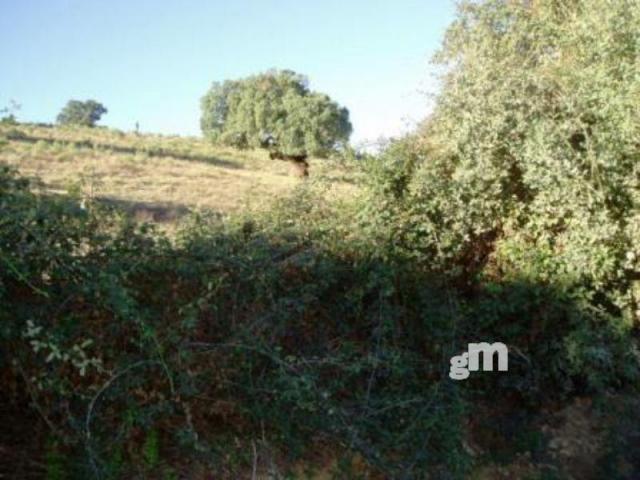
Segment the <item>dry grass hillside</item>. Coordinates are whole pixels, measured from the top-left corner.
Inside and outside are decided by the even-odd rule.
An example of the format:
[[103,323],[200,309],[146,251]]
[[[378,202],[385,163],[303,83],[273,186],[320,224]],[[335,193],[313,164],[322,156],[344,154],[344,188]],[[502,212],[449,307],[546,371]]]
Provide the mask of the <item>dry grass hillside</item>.
[[[71,191],[122,207],[143,221],[171,222],[191,211],[206,209],[224,214],[238,211],[242,209],[267,206],[277,198],[287,194],[303,181],[291,175],[289,163],[270,159],[265,151],[243,151],[217,147],[200,138],[127,133],[105,128],[57,127],[42,125],[21,124],[17,125],[0,125],[0,161],[15,167],[24,175],[38,180],[46,193],[63,194]],[[311,179],[327,180],[329,196],[348,197],[355,191],[348,173],[330,161],[311,159]]]

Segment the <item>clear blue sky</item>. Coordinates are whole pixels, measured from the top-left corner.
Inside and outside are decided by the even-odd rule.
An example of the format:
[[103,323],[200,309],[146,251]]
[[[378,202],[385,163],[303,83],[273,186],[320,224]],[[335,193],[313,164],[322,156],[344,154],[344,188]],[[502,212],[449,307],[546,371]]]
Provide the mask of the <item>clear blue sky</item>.
[[312,89],[325,92],[350,109],[355,141],[397,134],[409,123],[420,119],[428,110],[428,101],[420,90],[433,90],[429,58],[438,47],[445,29],[453,18],[455,8],[450,0],[175,0],[0,0],[0,107],[14,99],[23,105],[18,120],[51,122],[68,99],[97,99],[110,110],[100,123],[130,131],[138,120],[142,131],[183,134],[199,134],[199,100],[212,81],[245,76],[272,68],[289,68],[309,76]]

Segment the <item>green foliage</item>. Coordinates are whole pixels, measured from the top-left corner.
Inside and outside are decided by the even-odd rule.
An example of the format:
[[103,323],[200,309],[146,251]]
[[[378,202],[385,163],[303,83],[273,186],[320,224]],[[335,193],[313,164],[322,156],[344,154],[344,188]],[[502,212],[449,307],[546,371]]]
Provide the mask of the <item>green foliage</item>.
[[[415,134],[391,145],[378,160],[372,177],[374,185],[362,221],[385,256],[390,251],[429,265],[430,269],[472,289],[479,280],[522,282],[554,286],[555,302],[579,306],[580,314],[536,325],[542,315],[534,310],[522,311],[514,320],[523,332],[556,330],[550,353],[558,354],[556,372],[570,391],[577,375],[592,388],[601,389],[607,381],[636,378],[638,362],[627,342],[640,321],[638,280],[640,276],[640,154],[637,141],[640,131],[640,122],[635,112],[640,93],[637,60],[640,37],[640,9],[636,2],[617,2],[602,9],[602,2],[511,2],[491,0],[461,3],[458,20],[449,29],[437,60],[443,67],[442,88],[433,114]],[[492,309],[539,304],[534,295],[523,292]],[[500,336],[506,337],[504,325],[498,322]]]
[[107,109],[101,104],[93,100],[82,101],[76,100],[69,100],[68,102],[57,117],[57,122],[62,125],[73,125],[94,127],[103,114],[107,113]]
[[49,442],[45,456],[46,464],[46,471],[45,476],[46,480],[64,480],[69,478],[67,460],[64,455],[60,452],[59,447],[55,442]]
[[[458,21],[451,27],[439,58],[446,71],[434,114],[415,134],[393,142],[379,155],[359,158],[364,180],[362,201],[348,207],[331,205],[306,184],[265,215],[221,220],[198,215],[171,240],[91,202],[83,208],[72,200],[33,195],[26,180],[0,169],[0,334],[4,348],[0,368],[9,385],[21,382],[44,421],[64,438],[86,477],[133,476],[132,472],[196,462],[232,478],[244,478],[261,451],[286,452],[287,460],[310,458],[319,445],[343,458],[362,457],[368,473],[388,478],[464,478],[478,460],[468,453],[476,428],[490,428],[493,418],[504,418],[485,447],[510,459],[524,450],[542,457],[547,441],[529,418],[544,405],[561,404],[576,395],[639,389],[638,331],[640,284],[640,235],[637,102],[640,89],[636,65],[640,17],[634,2],[570,2],[514,1],[462,2]],[[347,115],[325,97],[310,92],[302,78],[290,72],[277,72],[215,85],[203,101],[203,130],[219,142],[246,147],[268,147],[287,155],[318,154],[347,139]],[[510,348],[509,373],[473,376],[462,384],[448,379],[449,359],[477,340],[505,342]],[[614,479],[619,461],[634,466],[638,459],[625,453],[637,430],[620,424],[621,441],[607,450],[602,469]],[[494,408],[500,412],[474,423],[474,415]],[[321,123],[331,135],[312,133]],[[514,443],[499,450],[495,445],[510,440]]]
[[204,134],[216,142],[240,148],[266,148],[286,156],[326,156],[336,148],[346,144],[352,130],[347,109],[340,107],[325,94],[310,91],[304,77],[291,71],[273,71],[239,80],[228,80],[223,83],[214,83],[202,100],[201,126]]
[[146,465],[151,468],[155,467],[159,463],[160,453],[159,449],[160,445],[159,436],[156,429],[149,431],[146,437],[143,447],[143,455]]
[[[462,468],[464,455],[459,442],[462,401],[457,390],[437,373],[442,346],[424,342],[448,321],[448,310],[430,312],[423,320],[418,308],[403,327],[403,305],[415,298],[426,304],[443,295],[437,288],[426,290],[410,271],[403,273],[363,255],[358,262],[344,255],[330,233],[316,234],[313,248],[298,226],[240,225],[197,222],[182,233],[175,247],[90,204],[84,211],[69,201],[39,198],[29,192],[27,183],[3,170],[1,195],[0,258],[6,268],[0,271],[0,300],[6,307],[0,314],[8,361],[2,367],[23,375],[41,411],[80,453],[87,475],[102,477],[115,470],[111,452],[113,443],[128,445],[126,451],[140,452],[149,468],[157,465],[159,444],[172,446],[174,458],[180,458],[179,452],[200,452],[209,460],[229,457],[229,434],[239,438],[238,453],[246,451],[249,439],[260,438],[293,456],[305,456],[318,433],[343,444],[366,459],[367,464],[390,474],[417,471],[431,464]],[[320,225],[329,222],[329,212],[318,210],[306,213]],[[137,460],[135,455],[125,454],[119,472]],[[404,293],[395,289],[401,283],[417,285]],[[54,414],[65,406],[65,416]]]
[[[84,211],[68,200],[45,199],[29,193],[28,183],[3,170],[1,188],[0,259],[7,268],[0,271],[0,301],[8,307],[0,313],[7,356],[2,368],[20,375],[34,395],[38,408],[73,447],[85,477],[124,478],[139,463],[154,471],[182,458],[200,459],[210,468],[235,472],[236,478],[252,460],[245,455],[255,437],[294,458],[305,458],[319,437],[363,458],[367,466],[392,477],[415,477],[426,471],[444,472],[461,479],[472,463],[464,450],[464,420],[473,401],[516,394],[536,406],[541,399],[573,393],[594,371],[602,375],[594,385],[610,385],[621,376],[612,366],[623,365],[625,337],[614,338],[607,328],[595,333],[607,340],[583,338],[579,328],[593,312],[554,287],[523,281],[484,281],[475,296],[392,250],[382,258],[379,244],[345,237],[336,212],[310,197],[306,188],[265,219],[223,223],[198,217],[180,233],[175,246],[90,203]],[[509,376],[473,377],[462,387],[447,378],[448,359],[477,337],[498,339],[518,348]],[[586,357],[578,355],[575,366],[564,364],[563,344],[572,340],[591,348],[622,346],[601,368],[601,355],[595,350],[587,370],[582,365]],[[114,458],[113,444],[123,446]]]

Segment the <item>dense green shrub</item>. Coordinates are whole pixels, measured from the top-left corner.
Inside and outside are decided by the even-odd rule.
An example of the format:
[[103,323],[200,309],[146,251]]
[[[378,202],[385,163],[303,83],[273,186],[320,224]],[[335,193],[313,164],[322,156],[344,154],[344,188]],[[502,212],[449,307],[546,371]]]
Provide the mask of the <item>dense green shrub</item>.
[[[6,268],[0,275],[3,335],[7,353],[3,366],[19,378],[53,431],[75,449],[85,476],[125,475],[128,466],[141,461],[149,468],[159,467],[158,448],[179,464],[180,450],[222,472],[237,475],[250,440],[257,437],[294,458],[308,453],[314,442],[343,444],[350,454],[360,453],[370,465],[392,474],[411,473],[436,464],[460,472],[464,470],[460,416],[463,406],[457,388],[443,377],[443,344],[428,339],[451,340],[445,326],[452,311],[439,307],[424,317],[416,303],[444,303],[445,292],[437,285],[425,289],[410,269],[404,272],[365,255],[353,258],[329,239],[330,233],[306,239],[296,228],[196,223],[183,232],[175,247],[90,204],[86,211],[66,200],[40,198],[28,192],[26,183],[2,171],[2,213],[0,258]],[[228,437],[243,438],[231,462]],[[127,446],[113,457],[112,444]],[[404,292],[396,286],[405,283],[417,286]],[[151,439],[142,432],[163,431]]]
[[[513,2],[508,1],[462,2],[458,19],[449,30],[437,61],[443,65],[442,92],[437,98],[435,111],[416,134],[393,144],[380,158],[374,193],[368,201],[365,225],[372,230],[371,237],[385,238],[380,251],[393,250],[472,288],[479,280],[526,281],[534,284],[553,285],[585,314],[570,321],[569,331],[552,322],[541,329],[557,328],[559,361],[565,362],[567,373],[581,373],[593,387],[638,364],[629,351],[621,358],[611,337],[627,340],[640,321],[638,302],[640,291],[640,151],[638,143],[640,124],[636,109],[640,91],[637,62],[640,39],[640,9],[637,2],[580,2]],[[532,329],[533,311],[517,319],[524,332]]]
[[[0,270],[0,316],[5,354],[2,371],[19,379],[15,397],[26,393],[64,447],[57,447],[56,465],[73,465],[79,477],[121,478],[142,467],[151,475],[197,462],[233,479],[252,463],[246,454],[255,438],[275,453],[275,460],[305,458],[313,445],[342,445],[345,455],[359,454],[369,466],[388,476],[415,478],[428,470],[461,478],[471,463],[464,447],[470,403],[516,394],[533,408],[541,400],[575,393],[585,386],[613,385],[614,379],[637,378],[630,362],[628,372],[618,372],[627,350],[626,337],[604,325],[595,338],[583,335],[579,327],[593,314],[588,305],[577,304],[562,288],[525,279],[483,281],[474,292],[392,250],[381,257],[379,243],[345,237],[335,222],[339,213],[307,196],[308,187],[283,203],[271,216],[234,223],[198,218],[180,233],[175,245],[91,203],[84,210],[68,199],[42,198],[28,192],[28,183],[3,170],[1,178]],[[478,376],[461,385],[448,379],[448,359],[476,339],[504,341],[516,349],[509,376]],[[593,356],[577,355],[578,364],[563,363],[571,342],[583,345]],[[598,352],[605,338],[608,351]]]

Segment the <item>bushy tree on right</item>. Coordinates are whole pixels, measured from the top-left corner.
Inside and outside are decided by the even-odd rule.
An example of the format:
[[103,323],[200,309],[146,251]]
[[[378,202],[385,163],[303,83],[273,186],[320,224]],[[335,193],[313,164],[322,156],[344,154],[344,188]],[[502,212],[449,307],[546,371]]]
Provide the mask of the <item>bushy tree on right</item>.
[[[371,238],[385,237],[395,250],[464,285],[485,282],[519,281],[541,285],[553,285],[560,301],[570,300],[582,308],[559,321],[549,314],[550,303],[511,319],[510,331],[495,317],[505,304],[497,304],[485,323],[498,334],[518,330],[520,340],[535,352],[544,346],[549,363],[535,365],[542,372],[565,380],[570,390],[579,383],[596,388],[637,377],[638,358],[624,346],[640,327],[640,65],[640,3],[631,0],[531,1],[490,0],[481,2],[463,2],[435,60],[443,72],[434,111],[414,135],[392,145],[382,157],[378,170],[379,181],[370,202],[371,214],[378,219]],[[532,289],[510,302],[536,302]],[[480,332],[483,324],[480,317],[474,327]]]

